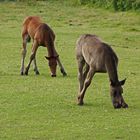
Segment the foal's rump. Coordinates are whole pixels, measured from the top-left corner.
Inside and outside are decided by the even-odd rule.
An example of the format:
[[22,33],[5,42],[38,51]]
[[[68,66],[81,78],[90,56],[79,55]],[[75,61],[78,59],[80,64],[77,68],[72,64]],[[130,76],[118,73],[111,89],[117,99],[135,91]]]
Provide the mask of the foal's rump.
[[76,47],[76,55],[80,62],[80,59],[84,58],[84,60],[89,66],[93,67],[96,72],[105,72],[107,71],[106,66],[112,61],[117,67],[118,59],[115,53],[111,47],[107,44],[105,43],[99,38],[95,35],[89,34],[83,34],[85,35],[81,35],[79,39],[77,40]]
[[26,17],[23,22],[23,26],[30,26],[30,24],[42,23],[41,22],[41,21],[40,17],[36,16],[28,16],[30,17]]
[[102,41],[95,35],[87,34],[83,34],[85,35],[81,35],[77,41],[76,44],[76,55],[80,57],[80,55],[84,57],[87,63],[90,63],[91,60],[95,60],[101,57],[102,56],[97,54],[102,54],[103,56],[103,49],[101,48],[102,44]]
[[22,36],[29,35],[31,39],[32,38],[33,40],[36,30],[41,23],[41,19],[39,17],[35,16],[30,16],[26,18],[25,19],[23,22]]

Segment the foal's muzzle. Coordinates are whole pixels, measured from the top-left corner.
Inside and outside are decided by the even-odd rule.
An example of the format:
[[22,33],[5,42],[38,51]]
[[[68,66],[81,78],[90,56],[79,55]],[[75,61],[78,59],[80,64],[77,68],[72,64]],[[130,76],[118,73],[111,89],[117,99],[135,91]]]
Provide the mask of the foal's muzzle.
[[51,77],[55,77],[57,76],[52,74]]
[[113,105],[115,109],[124,108],[128,108],[128,104],[127,104],[124,102],[120,103],[114,103]]
[[114,108],[117,109],[121,108],[123,106],[121,104],[117,103],[113,104]]

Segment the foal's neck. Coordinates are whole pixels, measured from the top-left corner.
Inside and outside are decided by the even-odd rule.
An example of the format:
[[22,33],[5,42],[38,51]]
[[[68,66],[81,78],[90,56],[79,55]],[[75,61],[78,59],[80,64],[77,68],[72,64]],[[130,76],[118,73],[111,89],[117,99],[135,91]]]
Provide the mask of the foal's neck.
[[108,60],[107,58],[106,64],[107,70],[109,77],[110,82],[113,82],[115,86],[116,85],[117,85],[119,81],[118,79],[117,66],[114,56],[113,59],[111,56]]
[[47,50],[48,48],[48,56],[50,57],[54,57],[58,56],[58,53],[57,53],[55,48],[53,44],[52,45],[48,45]]

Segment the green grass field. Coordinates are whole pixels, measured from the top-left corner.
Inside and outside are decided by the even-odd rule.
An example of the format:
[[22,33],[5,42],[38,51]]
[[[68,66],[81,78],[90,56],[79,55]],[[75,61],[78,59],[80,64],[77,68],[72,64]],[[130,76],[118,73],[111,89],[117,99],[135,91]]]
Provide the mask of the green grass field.
[[[0,3],[0,140],[133,140],[140,140],[140,57],[140,14],[132,12],[120,12],[116,13],[109,11],[81,6],[70,5],[66,3],[51,2],[37,2],[37,4],[15,3]],[[77,93],[78,91],[77,66],[75,55],[75,43],[78,37],[84,33],[92,33],[99,36],[113,47],[119,58],[119,66],[118,71],[120,79],[127,78],[124,88],[124,98],[129,105],[128,109],[115,110],[112,105],[109,93],[109,83],[107,74],[96,74],[91,85],[88,89],[85,98],[85,105],[81,107],[76,104]],[[56,78],[51,78],[47,62],[44,57],[47,53],[46,49],[42,47],[38,48],[37,59],[38,65],[40,72],[40,76],[35,76],[31,66],[28,76],[20,76],[20,65],[22,41],[21,38],[21,28],[23,19],[30,15],[38,15],[47,23],[52,27],[56,35],[56,48],[59,53],[68,75],[67,77],[63,77],[58,69]],[[26,64],[27,64],[31,50],[31,42],[28,46],[28,53],[26,59]]]

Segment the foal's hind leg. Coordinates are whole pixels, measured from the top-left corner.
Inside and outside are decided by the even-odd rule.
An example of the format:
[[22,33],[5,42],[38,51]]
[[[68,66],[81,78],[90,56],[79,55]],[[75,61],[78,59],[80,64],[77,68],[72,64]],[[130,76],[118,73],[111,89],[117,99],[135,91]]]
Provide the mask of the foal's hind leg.
[[83,71],[83,81],[85,81],[85,79],[89,70],[89,66],[86,62],[84,73]]
[[[78,56],[80,57],[77,57],[78,65],[78,76],[79,84],[78,97],[78,103],[79,105],[79,100],[80,94],[83,88],[84,80],[85,80],[84,77],[83,69],[85,64],[85,61],[83,57],[82,56]],[[82,104],[82,103],[81,102],[81,104]]]
[[35,40],[33,43],[32,50],[32,52],[30,56],[30,60],[25,70],[25,74],[28,75],[28,73],[30,66],[32,62],[33,59],[34,61],[36,54],[36,52],[38,48],[38,44]]
[[91,67],[90,68],[87,74],[86,78],[84,82],[83,88],[79,96],[78,97],[78,105],[83,105],[84,104],[83,101],[84,96],[87,88],[88,88],[91,83],[91,81],[95,73],[94,69]]
[[83,88],[84,81],[83,72],[83,68],[85,64],[85,60],[82,58],[84,57],[80,58],[79,57],[78,64],[78,73],[79,87],[79,94]]
[[21,66],[21,70],[20,74],[23,75],[24,73],[24,62],[26,55],[27,50],[26,49],[27,43],[30,37],[29,36],[27,33],[23,33],[22,36],[23,40],[22,53]]

